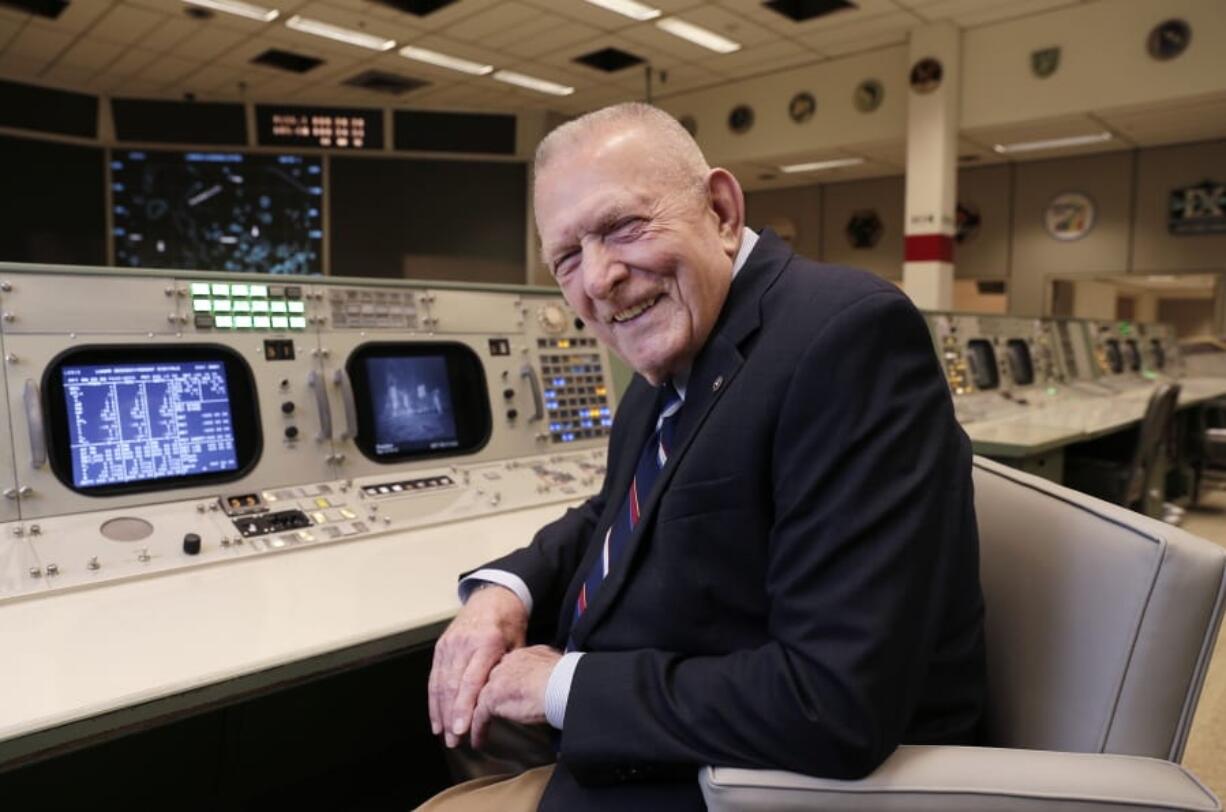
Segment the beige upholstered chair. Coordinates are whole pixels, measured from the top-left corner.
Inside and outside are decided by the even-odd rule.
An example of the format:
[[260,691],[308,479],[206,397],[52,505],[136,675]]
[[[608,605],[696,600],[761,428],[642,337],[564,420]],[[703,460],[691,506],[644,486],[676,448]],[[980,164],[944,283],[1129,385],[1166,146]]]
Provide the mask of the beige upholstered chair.
[[989,676],[988,747],[902,746],[871,776],[859,781],[824,780],[785,772],[708,767],[699,776],[707,802],[713,810],[1031,810],[1129,810],[1221,810],[1218,799],[1179,764],[1226,603],[1226,550],[1166,524],[978,457],[974,472],[985,597]]

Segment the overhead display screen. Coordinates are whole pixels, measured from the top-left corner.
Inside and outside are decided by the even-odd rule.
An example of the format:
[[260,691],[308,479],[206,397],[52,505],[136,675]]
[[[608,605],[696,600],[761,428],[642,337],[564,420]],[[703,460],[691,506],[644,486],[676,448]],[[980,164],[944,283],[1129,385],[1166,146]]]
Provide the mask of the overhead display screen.
[[313,147],[335,149],[383,149],[383,112],[375,109],[256,105],[257,139],[262,146],[291,147]]
[[73,486],[84,488],[237,470],[238,462],[226,372],[221,362],[168,363],[66,366],[61,371],[67,410]]
[[321,156],[284,155],[223,152],[114,151],[111,164],[115,266],[294,274],[322,273],[322,240],[323,176]]
[[366,360],[375,416],[374,429],[375,452],[379,455],[397,454],[409,451],[450,449],[458,445],[455,417],[445,359],[440,356],[416,357],[374,357]]
[[491,433],[491,417],[484,369],[476,353],[466,345],[450,342],[368,343],[357,348],[346,362],[346,371],[351,381],[358,421],[357,446],[369,459],[387,463],[432,456],[448,456],[470,453],[483,447]]

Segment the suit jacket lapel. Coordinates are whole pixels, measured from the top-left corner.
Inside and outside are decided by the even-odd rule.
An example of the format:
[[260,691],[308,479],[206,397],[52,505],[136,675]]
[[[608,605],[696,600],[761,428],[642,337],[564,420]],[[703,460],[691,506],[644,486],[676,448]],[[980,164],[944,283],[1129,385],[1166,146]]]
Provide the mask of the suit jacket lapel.
[[[662,495],[710,411],[730,386],[745,361],[741,348],[761,325],[761,299],[783,270],[792,255],[790,247],[768,230],[764,230],[748,260],[735,279],[727,300],[711,336],[693,364],[675,440],[675,446],[657,480],[650,497],[640,512],[640,519],[617,563],[611,566],[609,574],[570,634],[579,646],[612,604],[624,585],[633,562],[652,523]],[[585,557],[581,573],[586,574],[601,546],[609,524],[618,516],[642,447],[654,429],[658,404],[657,409],[649,411],[646,427],[638,432],[638,444],[624,451],[612,492],[618,504],[598,529],[599,535]]]

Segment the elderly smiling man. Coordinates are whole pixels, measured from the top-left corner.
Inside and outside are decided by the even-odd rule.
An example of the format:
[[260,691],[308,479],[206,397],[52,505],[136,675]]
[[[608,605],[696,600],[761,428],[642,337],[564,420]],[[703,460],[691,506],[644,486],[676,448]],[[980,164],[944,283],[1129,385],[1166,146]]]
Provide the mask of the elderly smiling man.
[[600,110],[556,129],[541,143],[535,162],[535,210],[544,256],[569,303],[602,341],[638,371],[616,414],[602,492],[540,531],[531,544],[461,579],[464,607],[437,644],[429,697],[431,723],[451,747],[468,738],[480,748],[493,718],[556,728],[556,763],[505,780],[462,783],[426,805],[438,809],[701,809],[697,772],[703,764],[780,768],[838,779],[870,773],[900,742],[971,743],[985,701],[983,621],[968,441],[955,422],[950,398],[921,315],[893,285],[862,272],[805,261],[772,233],[746,229],[742,190],[729,171],[709,167],[694,141],[669,115],[643,104],[626,104]]

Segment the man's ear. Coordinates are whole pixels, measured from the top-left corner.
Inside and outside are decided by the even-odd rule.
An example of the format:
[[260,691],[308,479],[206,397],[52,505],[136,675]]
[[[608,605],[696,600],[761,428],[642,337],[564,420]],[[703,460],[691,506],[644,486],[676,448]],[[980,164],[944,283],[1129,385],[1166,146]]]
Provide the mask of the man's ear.
[[742,229],[744,225],[744,196],[738,180],[728,171],[718,167],[710,170],[707,177],[707,185],[711,209],[716,218],[719,235],[724,248],[729,257],[735,258],[739,246]]

